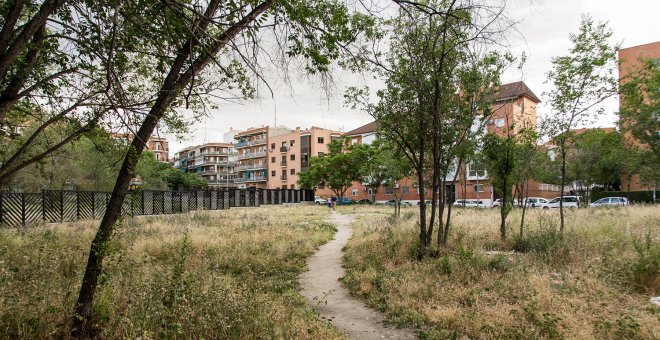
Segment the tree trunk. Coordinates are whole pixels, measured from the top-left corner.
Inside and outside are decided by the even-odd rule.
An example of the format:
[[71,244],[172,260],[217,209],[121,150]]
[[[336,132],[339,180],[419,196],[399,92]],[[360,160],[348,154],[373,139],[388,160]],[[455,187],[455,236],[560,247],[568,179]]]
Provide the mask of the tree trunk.
[[500,215],[501,219],[500,228],[500,236],[502,241],[505,241],[506,237],[506,221],[507,211],[506,213],[507,205],[507,200],[508,196],[506,190],[507,192],[507,185],[506,176],[503,180],[502,185],[502,198],[500,208]]
[[564,219],[563,200],[564,194],[563,192],[565,184],[566,168],[566,154],[564,142],[562,141],[560,144],[560,150],[562,157],[561,177],[560,182],[560,235],[563,235],[564,225]]
[[521,221],[520,226],[520,236],[521,240],[523,237],[523,233],[525,216],[527,205],[526,199],[528,198],[529,188],[529,179],[526,174],[525,176],[525,180],[524,184],[525,188],[524,187],[525,193],[522,202],[523,202],[522,211]]
[[418,167],[417,172],[418,176],[420,195],[419,193],[420,201],[420,208],[419,229],[420,227],[419,242],[420,240],[418,259],[420,260],[425,256],[427,242],[426,237],[426,211],[425,192],[423,172],[423,168]]

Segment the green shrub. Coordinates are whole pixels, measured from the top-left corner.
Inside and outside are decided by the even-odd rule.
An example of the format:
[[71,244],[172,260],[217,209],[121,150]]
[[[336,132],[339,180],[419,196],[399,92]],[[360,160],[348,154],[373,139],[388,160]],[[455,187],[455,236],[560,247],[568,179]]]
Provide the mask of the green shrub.
[[591,200],[594,201],[604,197],[624,197],[628,198],[630,202],[637,203],[653,203],[653,195],[652,191],[633,191],[629,192],[621,191],[593,191],[592,193]]

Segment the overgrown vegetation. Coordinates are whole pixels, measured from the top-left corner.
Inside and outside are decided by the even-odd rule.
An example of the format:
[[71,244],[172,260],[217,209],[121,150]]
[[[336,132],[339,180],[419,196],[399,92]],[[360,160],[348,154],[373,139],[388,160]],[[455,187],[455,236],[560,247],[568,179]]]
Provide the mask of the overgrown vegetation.
[[[468,338],[601,338],[622,339],[641,338],[652,339],[660,337],[659,308],[649,302],[649,297],[660,295],[660,211],[654,206],[639,206],[616,209],[581,209],[566,213],[566,230],[560,235],[558,211],[527,210],[525,237],[511,238],[504,242],[500,240],[496,210],[461,210],[453,219],[450,247],[437,257],[417,261],[417,213],[411,208],[398,219],[388,217],[390,211],[376,207],[354,207],[342,207],[344,213],[359,213],[355,234],[347,246],[345,260],[347,272],[344,282],[354,294],[385,313],[390,322],[420,327],[423,339]],[[509,216],[507,227],[515,231],[522,213],[515,208]]]
[[[304,268],[306,259],[316,247],[330,239],[334,233],[334,226],[323,222],[326,209],[299,206],[204,212],[164,217],[145,217],[122,221],[117,232],[105,250],[108,254],[99,283],[98,295],[93,307],[93,329],[100,338],[199,338],[248,339],[252,338],[317,339],[340,338],[340,334],[328,324],[317,318],[297,291],[297,276]],[[72,224],[49,225],[27,230],[0,230],[0,338],[67,338],[87,254],[88,245],[94,234],[97,222],[81,222]]]

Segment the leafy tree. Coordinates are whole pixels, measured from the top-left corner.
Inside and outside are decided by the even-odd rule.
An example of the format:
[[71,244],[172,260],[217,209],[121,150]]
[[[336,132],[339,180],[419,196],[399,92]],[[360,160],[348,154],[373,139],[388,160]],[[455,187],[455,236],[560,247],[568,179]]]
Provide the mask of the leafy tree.
[[488,160],[488,172],[494,189],[501,198],[500,213],[501,222],[500,223],[500,236],[503,241],[506,237],[506,219],[512,207],[513,177],[515,166],[515,156],[516,142],[510,133],[507,137],[501,137],[496,134],[488,134],[485,138],[483,152]]
[[347,141],[344,137],[343,139],[335,140],[328,145],[329,153],[323,156],[310,158],[310,165],[308,171],[299,174],[298,183],[302,188],[313,189],[322,186],[326,186],[332,190],[341,202],[347,189],[352,186],[352,182],[361,180],[363,177],[362,169],[364,164],[368,158],[368,153],[372,151],[369,147],[348,145]]
[[514,160],[515,166],[513,172],[514,183],[515,185],[514,196],[518,201],[522,203],[522,211],[519,229],[519,237],[522,239],[525,222],[525,218],[527,207],[526,201],[528,197],[530,179],[534,178],[534,174],[538,171],[540,154],[539,147],[537,143],[538,135],[535,129],[523,128],[518,131],[515,136],[516,142],[516,146],[514,149]]
[[[377,120],[381,137],[396,144],[413,168],[420,192],[419,247],[418,255],[420,259],[426,255],[427,248],[431,243],[435,220],[439,220],[438,244],[446,243],[449,224],[442,228],[442,208],[445,201],[438,199],[440,188],[456,158],[465,153],[467,143],[472,137],[471,128],[479,117],[489,116],[494,87],[499,83],[499,75],[504,63],[504,56],[495,52],[479,53],[473,47],[480,42],[497,40],[499,30],[493,28],[507,21],[493,7],[481,2],[455,2],[432,1],[422,4],[420,11],[401,10],[395,20],[390,22],[393,31],[386,57],[381,60],[380,54],[368,61],[374,64],[374,70],[386,78],[386,88],[377,92],[378,100],[376,104],[370,103],[368,90],[352,88],[346,95],[347,101],[355,107],[360,105]],[[427,220],[426,189],[431,190],[431,212]],[[441,201],[441,213],[436,215],[438,201]]]
[[107,191],[111,189],[119,167],[119,162],[122,156],[121,146],[108,136],[107,132],[99,129],[95,129],[83,135],[80,139],[65,146],[36,162],[26,167],[14,175],[8,183],[8,187],[30,191],[35,191],[43,189],[51,189],[74,188],[78,190],[84,190]]
[[546,117],[543,123],[547,134],[557,146],[560,163],[560,185],[562,189],[560,195],[560,234],[564,229],[563,189],[567,182],[567,171],[566,167],[567,153],[573,141],[574,134],[571,130],[585,123],[602,112],[602,102],[617,93],[617,81],[613,74],[616,67],[616,52],[618,47],[609,43],[612,33],[604,22],[596,24],[589,16],[583,16],[578,34],[571,34],[570,39],[573,44],[567,56],[556,57],[552,58],[553,68],[548,74],[548,82],[554,87],[546,95],[553,112]]
[[[115,8],[89,7],[104,27],[114,27],[114,23],[121,23],[121,29],[109,30],[123,39],[110,40],[130,42],[134,53],[142,57],[138,65],[128,64],[136,74],[147,76],[149,83],[123,81],[119,83],[138,90],[134,95],[128,121],[135,135],[129,146],[122,164],[104,216],[90,248],[87,264],[76,306],[73,335],[79,337],[89,337],[92,305],[108,241],[111,237],[130,183],[146,142],[161,121],[171,123],[181,122],[180,108],[199,108],[203,113],[210,98],[217,98],[219,93],[237,93],[238,98],[248,98],[254,95],[253,79],[264,79],[258,53],[263,50],[261,36],[268,32],[274,32],[278,53],[269,54],[288,58],[303,57],[305,61],[303,68],[308,73],[326,72],[331,64],[342,56],[343,46],[353,43],[361,33],[367,31],[373,20],[362,14],[352,14],[344,3],[335,1],[265,0],[259,1],[148,1],[114,3]],[[124,98],[124,93],[117,93],[117,98]]]
[[577,191],[585,192],[585,198],[591,197],[589,193],[594,184],[600,185],[611,190],[620,187],[620,180],[623,169],[622,159],[624,158],[624,147],[621,135],[617,132],[608,132],[598,129],[590,129],[579,135],[575,136],[575,141],[568,153],[567,158],[568,178],[577,182],[580,186]]

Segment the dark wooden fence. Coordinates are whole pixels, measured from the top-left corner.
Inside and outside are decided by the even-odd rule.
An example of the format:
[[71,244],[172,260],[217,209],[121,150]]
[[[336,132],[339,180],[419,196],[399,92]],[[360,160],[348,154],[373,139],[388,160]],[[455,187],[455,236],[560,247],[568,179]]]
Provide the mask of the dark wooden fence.
[[[122,206],[122,214],[130,216],[176,214],[199,210],[221,210],[233,207],[257,207],[261,205],[308,202],[314,201],[313,191],[301,189],[228,189],[224,190],[180,191],[166,191],[144,190],[130,191]],[[60,222],[102,218],[104,214],[110,198],[110,192],[55,190],[44,190],[39,193],[24,193],[0,192],[0,226],[26,226],[42,222]]]

